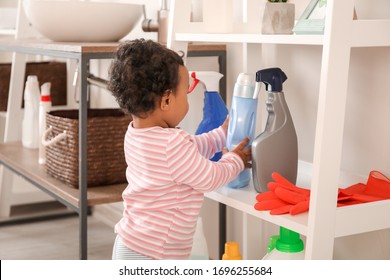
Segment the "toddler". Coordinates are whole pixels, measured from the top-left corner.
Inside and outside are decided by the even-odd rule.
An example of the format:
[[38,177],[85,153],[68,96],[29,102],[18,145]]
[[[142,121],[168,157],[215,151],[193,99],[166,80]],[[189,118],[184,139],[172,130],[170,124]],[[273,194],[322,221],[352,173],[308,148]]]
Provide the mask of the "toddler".
[[[113,250],[113,259],[187,259],[191,251],[197,219],[203,202],[205,192],[210,192],[226,184],[233,179],[245,168],[251,167],[250,147],[245,149],[249,139],[245,139],[233,150],[228,152],[225,147],[228,119],[218,128],[208,133],[194,136],[177,127],[187,113],[189,107],[187,97],[189,85],[189,74],[180,56],[173,51],[151,40],[138,39],[122,43],[111,66],[109,87],[121,108],[132,116],[132,120],[125,135],[124,144],[125,157],[127,164],[126,174],[128,185],[122,195],[124,203],[123,217],[115,226],[116,238]],[[224,149],[223,156],[217,163],[209,160],[215,153]]]

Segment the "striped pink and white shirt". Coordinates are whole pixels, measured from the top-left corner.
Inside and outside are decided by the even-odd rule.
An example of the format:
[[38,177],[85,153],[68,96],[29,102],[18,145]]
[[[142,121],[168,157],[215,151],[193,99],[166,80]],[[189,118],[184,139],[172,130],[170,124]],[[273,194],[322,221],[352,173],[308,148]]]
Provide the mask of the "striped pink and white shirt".
[[122,219],[116,224],[115,229],[129,249],[155,259],[187,259],[191,250],[197,220],[204,197],[204,193],[212,191],[226,184],[237,176],[244,168],[243,162],[239,156],[234,153],[225,153],[217,163],[209,160],[215,153],[221,151],[225,145],[226,139],[225,133],[221,127],[210,132],[194,136],[178,128],[167,128],[155,127],[140,129],[135,129],[130,122],[124,141],[125,158],[128,166],[126,172],[128,187],[123,191],[124,210]]

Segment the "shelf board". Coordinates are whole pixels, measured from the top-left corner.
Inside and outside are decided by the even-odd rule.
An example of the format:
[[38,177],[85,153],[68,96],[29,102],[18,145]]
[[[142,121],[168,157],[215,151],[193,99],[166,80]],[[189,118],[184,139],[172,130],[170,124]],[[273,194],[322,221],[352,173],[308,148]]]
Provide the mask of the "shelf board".
[[[300,34],[284,35],[253,34],[233,33],[176,33],[175,38],[177,41],[196,42],[223,43],[247,43],[270,44],[311,45],[323,45],[323,35]],[[388,30],[390,30],[390,19],[382,19],[380,20],[353,20],[352,23],[349,43],[351,47],[375,47],[390,46],[390,38]]]
[[335,230],[335,237],[339,237],[362,233],[389,228],[390,228],[390,220],[385,213],[390,213],[390,199],[374,202],[354,205],[343,207],[338,207],[336,211]]
[[225,186],[213,192],[204,194],[207,198],[211,199],[243,212],[264,220],[290,229],[303,235],[307,236],[307,229],[308,213],[303,213],[295,216],[289,215],[270,215],[268,211],[258,211],[253,208],[256,202],[256,195],[258,194],[255,190],[252,184],[250,182],[249,186],[243,187],[245,188],[233,189]]
[[[293,216],[289,214],[281,215],[270,215],[268,211],[258,211],[254,209],[257,193],[254,188],[252,182],[248,186],[238,189],[233,189],[225,186],[213,192],[204,194],[205,196],[233,208],[274,224],[288,228],[305,236],[308,234],[308,212]],[[339,237],[362,233],[381,229],[390,228],[390,219],[383,218],[383,213],[390,213],[390,200],[383,200],[383,201],[340,207],[337,208],[335,222],[335,237]],[[298,187],[310,188],[312,165],[303,161],[299,161],[297,184]],[[340,178],[340,186],[345,187],[358,182],[365,182],[366,178],[358,175],[342,172]]]
[[14,36],[16,34],[16,30],[14,29],[1,29],[0,31],[0,35],[5,35],[10,36],[10,35]]
[[176,41],[200,42],[219,43],[252,43],[275,44],[282,44],[305,45],[323,45],[323,35],[294,35],[296,34],[288,35],[275,35],[253,34],[236,34],[232,33],[228,34],[216,33],[218,34],[204,33],[176,33],[175,37]]
[[[23,147],[20,142],[13,142],[11,143],[4,143],[0,144],[0,162],[38,187],[59,199],[75,209],[78,209],[79,205],[79,190],[71,187],[67,185],[47,174],[45,166],[38,163],[38,149],[28,149]],[[103,186],[88,188],[87,193],[87,198],[88,206],[122,201],[122,193],[126,186],[126,184],[116,184],[118,185]]]
[[[304,213],[293,216],[288,214],[284,215],[270,215],[268,211],[258,211],[253,208],[256,202],[256,195],[258,194],[254,188],[251,180],[249,185],[243,188],[233,189],[225,186],[213,192],[204,194],[205,196],[233,208],[280,226],[282,226],[306,236],[307,235],[308,213]],[[299,187],[309,188],[311,177],[311,164],[303,161],[299,161],[297,184]]]

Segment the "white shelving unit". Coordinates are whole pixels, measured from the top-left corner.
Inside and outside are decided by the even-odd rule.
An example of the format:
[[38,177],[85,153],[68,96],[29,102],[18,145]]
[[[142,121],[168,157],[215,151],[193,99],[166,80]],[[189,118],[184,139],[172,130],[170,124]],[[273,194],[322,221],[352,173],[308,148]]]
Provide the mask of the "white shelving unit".
[[[189,23],[189,8],[192,2],[188,0],[171,0],[171,26],[168,38],[168,46],[177,51],[181,50],[186,52],[187,42],[240,43],[306,45],[322,45],[322,58],[315,138],[313,163],[300,163],[298,178],[298,186],[311,185],[310,209],[308,213],[295,216],[288,215],[272,216],[267,212],[254,210],[254,206],[256,193],[251,186],[237,190],[223,188],[207,195],[207,197],[254,216],[280,226],[284,226],[306,236],[306,259],[332,259],[334,238],[344,236],[390,228],[390,220],[382,213],[390,213],[390,200],[338,208],[336,204],[338,187],[360,181],[352,174],[342,173],[340,169],[350,58],[351,48],[360,47],[377,47],[390,46],[390,20],[353,20],[354,8],[354,0],[346,0],[342,1],[328,0],[324,35],[270,35],[235,33],[224,34],[220,33],[214,34],[202,32],[192,32]],[[242,58],[246,60],[250,58],[251,54],[248,47],[247,57]],[[340,178],[346,178],[344,184]]]
[[[33,203],[42,202],[53,200],[49,196],[39,191],[30,184],[22,180],[13,174],[8,170],[0,166],[0,220],[6,220],[11,218],[11,206]],[[17,73],[25,73],[25,66],[28,58],[24,55],[19,53],[12,53],[12,60],[11,76],[15,77],[14,81],[10,82],[8,107],[7,112],[0,112],[0,118],[3,118],[5,124],[3,142],[12,141],[20,138],[20,131],[14,128],[17,124],[21,122],[23,115],[23,111],[20,107],[20,103],[18,99],[18,93],[23,93],[24,80],[24,76]],[[29,24],[23,9],[22,0],[16,1],[4,1],[3,5],[15,7],[16,11],[16,16],[15,29],[0,29],[0,36],[1,40],[6,39],[11,39],[15,38],[20,39],[34,36],[38,33]],[[15,112],[10,119],[9,111]]]

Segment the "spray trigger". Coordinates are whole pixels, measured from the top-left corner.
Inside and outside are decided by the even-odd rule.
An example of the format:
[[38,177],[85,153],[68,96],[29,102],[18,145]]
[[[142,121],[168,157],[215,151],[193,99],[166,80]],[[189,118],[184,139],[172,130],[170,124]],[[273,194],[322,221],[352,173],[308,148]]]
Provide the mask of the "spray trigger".
[[192,84],[191,85],[188,90],[188,94],[192,92],[195,88],[199,82],[200,80],[196,78],[196,72],[192,72],[191,75],[191,76],[193,79],[194,80]]

